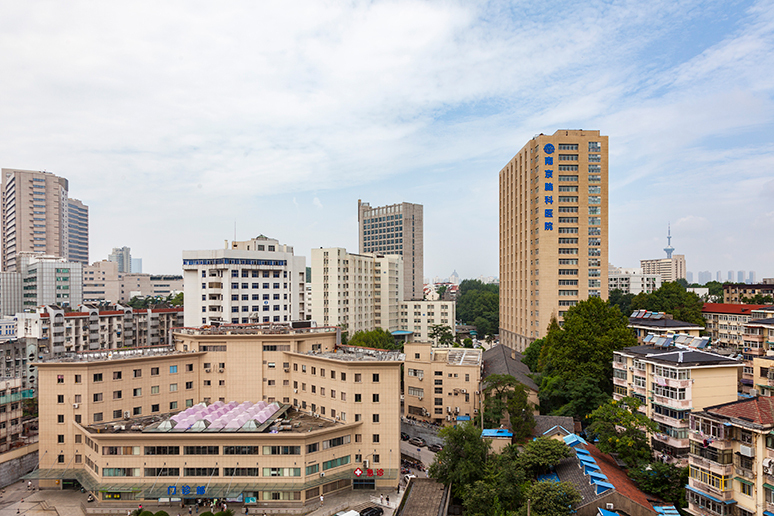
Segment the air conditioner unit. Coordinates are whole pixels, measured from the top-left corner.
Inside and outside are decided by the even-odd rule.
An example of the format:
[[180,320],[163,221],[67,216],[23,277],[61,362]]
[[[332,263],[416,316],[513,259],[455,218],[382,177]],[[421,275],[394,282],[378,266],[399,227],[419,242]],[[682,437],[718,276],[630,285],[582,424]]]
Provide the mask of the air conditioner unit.
[[219,373],[223,373],[224,371],[224,369],[223,368],[219,368],[218,371]]
[[424,397],[420,396],[417,398],[421,401],[424,399],[422,398]]
[[290,369],[289,368],[285,368],[284,371],[285,373],[289,373],[290,371]]
[[211,373],[211,369],[207,368],[205,369],[205,373]]
[[460,408],[458,407],[456,407],[455,410],[456,413],[459,413],[460,412]]
[[320,477],[324,477],[325,476],[325,472],[321,472],[320,475]]
[[124,411],[124,419],[130,419],[131,415],[129,411]]
[[422,381],[423,379],[423,377],[418,377],[419,381]]
[[447,407],[447,413],[451,413],[451,407]]
[[79,408],[79,404],[78,403],[74,403],[73,406],[74,409],[78,409]]
[[629,369],[631,371],[635,370],[634,369],[634,367],[630,366]]
[[447,421],[451,421],[451,416],[447,415],[446,418]]
[[298,392],[298,389],[293,389],[293,392],[296,393]]
[[369,460],[364,460],[363,462],[363,466],[366,468],[370,467],[369,466]]
[[614,504],[612,503],[606,503],[606,509],[611,511],[614,510]]
[[481,392],[477,390],[476,392],[475,390],[475,395],[479,395],[480,393]]
[[467,394],[467,390],[465,389],[461,389],[460,392],[464,394]]

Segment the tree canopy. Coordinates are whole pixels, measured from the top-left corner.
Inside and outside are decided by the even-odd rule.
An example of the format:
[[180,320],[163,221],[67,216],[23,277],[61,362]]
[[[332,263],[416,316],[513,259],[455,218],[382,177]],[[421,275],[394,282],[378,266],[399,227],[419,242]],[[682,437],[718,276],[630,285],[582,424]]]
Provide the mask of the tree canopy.
[[451,482],[454,490],[459,496],[463,493],[466,486],[471,485],[482,478],[484,473],[483,465],[487,462],[487,457],[490,446],[489,442],[481,438],[481,430],[472,424],[464,424],[453,426],[448,426],[440,430],[438,434],[443,440],[444,448],[436,454],[435,460],[431,466],[429,472],[430,476],[446,484]]
[[658,428],[657,424],[639,411],[640,401],[633,397],[625,397],[620,400],[612,400],[598,408],[587,417],[593,422],[587,429],[587,435],[596,435],[599,439],[597,446],[603,453],[615,453],[631,467],[635,467],[640,463],[652,457],[652,452],[645,431],[655,432]]
[[432,325],[428,333],[429,333],[429,337],[433,339],[436,344],[447,345],[452,345],[454,342],[454,338],[450,327],[445,325],[439,325]]
[[666,282],[659,289],[650,294],[643,292],[635,296],[631,301],[631,310],[644,309],[650,311],[663,312],[671,314],[677,320],[704,326],[705,322],[702,314],[703,302],[699,296],[692,292],[688,292],[680,282]]
[[685,492],[684,486],[688,483],[689,469],[658,461],[653,461],[641,464],[639,468],[629,468],[629,475],[637,484],[642,491],[656,496],[680,508],[686,507]]
[[475,325],[480,338],[489,335],[495,335],[499,330],[499,285],[493,284],[485,284],[478,280],[466,280],[461,281],[457,298],[457,318],[465,324]]
[[374,330],[368,331],[358,331],[348,339],[347,345],[375,348],[379,349],[394,350],[402,349],[402,346],[396,344],[395,339],[388,330],[384,330],[380,328],[375,328]]
[[505,416],[508,416],[514,436],[517,441],[531,436],[535,426],[533,409],[528,400],[528,389],[511,375],[499,375],[495,374],[487,377],[484,387],[484,422],[489,427],[495,427],[500,425]]
[[[553,482],[545,481],[543,482],[534,482],[529,485],[526,490],[525,497],[530,500],[530,508],[529,512],[530,516],[568,516],[574,513],[574,507],[582,501],[582,498],[573,484],[568,482]],[[520,516],[528,514],[527,507],[524,505],[519,513]]]

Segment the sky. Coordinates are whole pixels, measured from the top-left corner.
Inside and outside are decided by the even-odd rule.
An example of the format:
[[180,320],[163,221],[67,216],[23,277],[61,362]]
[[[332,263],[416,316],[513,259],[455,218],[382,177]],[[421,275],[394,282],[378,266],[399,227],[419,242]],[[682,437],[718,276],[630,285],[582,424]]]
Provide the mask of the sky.
[[756,270],[758,279],[774,274],[774,1],[686,0],[550,2],[398,1],[315,1],[20,2],[0,0],[0,167],[49,171],[70,179],[70,194],[90,207],[90,261],[105,260],[112,247],[129,246],[148,273],[180,273],[182,250],[221,248],[226,240],[245,240],[263,233],[290,245],[309,262],[311,247],[343,247],[357,253],[357,199],[375,206],[404,202],[424,204],[424,276],[448,277],[455,269],[461,277],[498,276],[498,172],[533,135],[568,128],[598,129],[609,138],[609,245],[612,264],[635,268],[641,259],[663,257],[669,223],[676,254],[685,254],[688,271]]

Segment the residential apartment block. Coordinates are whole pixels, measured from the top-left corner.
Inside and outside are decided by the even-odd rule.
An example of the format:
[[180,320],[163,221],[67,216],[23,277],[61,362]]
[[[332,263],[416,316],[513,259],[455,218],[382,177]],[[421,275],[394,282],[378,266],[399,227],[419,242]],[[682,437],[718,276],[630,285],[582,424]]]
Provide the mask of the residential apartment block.
[[318,504],[320,496],[347,489],[394,490],[400,475],[400,398],[396,395],[403,355],[396,352],[336,349],[337,332],[332,329],[291,330],[283,325],[260,327],[222,325],[213,329],[188,329],[174,335],[174,346],[117,351],[108,360],[101,354],[84,353],[69,359],[40,362],[40,447],[49,451],[34,474],[42,488],[57,488],[73,477],[102,501],[155,500],[164,496],[189,503],[194,498],[238,498],[256,507],[289,508]]
[[399,308],[404,299],[403,260],[401,256],[376,253],[355,254],[349,253],[344,248],[321,248],[312,250],[312,266],[311,301],[308,305],[312,320],[324,326],[345,326],[350,336],[359,331],[370,331],[378,327],[392,332],[399,328]]
[[445,326],[449,328],[452,335],[456,335],[456,303],[452,301],[405,301],[400,306],[400,331],[405,332],[411,332],[410,340],[429,342],[433,340],[430,334],[434,326]]
[[419,204],[404,203],[372,208],[369,204],[358,201],[358,228],[360,253],[369,253],[398,255],[403,257],[403,291],[405,300],[423,299],[423,206]]
[[667,336],[682,333],[697,337],[699,337],[704,327],[695,324],[673,319],[673,315],[662,312],[651,312],[644,310],[636,310],[629,318],[628,328],[632,328],[640,344],[648,335]]
[[500,197],[500,342],[521,352],[536,338],[544,337],[552,316],[561,320],[565,311],[587,297],[608,297],[608,137],[600,135],[600,131],[558,130],[552,135],[539,134],[528,142],[499,173]]
[[404,345],[405,360],[404,391],[404,416],[442,424],[456,424],[458,417],[465,421],[472,418],[479,412],[482,365],[482,350],[461,348],[439,348],[425,342],[409,342]]
[[6,452],[15,447],[23,444],[22,435],[24,429],[22,421],[23,411],[22,403],[24,399],[31,399],[32,395],[31,391],[23,391],[20,378],[6,378],[0,378],[0,453]]
[[748,399],[710,406],[701,411],[697,411],[690,416],[690,428],[689,483],[687,487],[688,513],[697,516],[766,516],[774,513],[774,397],[754,397]]
[[219,250],[183,251],[183,259],[185,306],[185,326],[197,327],[201,325],[228,323],[252,323],[263,322],[284,323],[306,319],[305,280],[306,266],[304,257],[294,255],[292,247],[262,235],[251,240],[232,242],[231,247]]
[[764,308],[765,305],[748,305],[728,303],[704,303],[702,313],[705,320],[705,327],[712,339],[713,346],[722,347],[743,348],[745,324],[754,318],[752,314],[753,310]]
[[22,277],[20,273],[16,272],[0,272],[0,316],[10,316],[23,310],[22,283]]
[[608,274],[608,285],[609,291],[620,290],[625,294],[638,294],[642,292],[651,293],[659,289],[662,283],[660,274],[644,274],[641,268],[620,268],[609,265]]
[[640,411],[659,425],[658,431],[651,435],[651,445],[654,450],[683,462],[689,451],[688,432],[688,417],[691,412],[720,403],[736,401],[738,378],[743,366],[742,361],[687,345],[675,344],[676,340],[702,346],[701,340],[688,335],[666,338],[653,335],[645,345],[630,347],[614,352],[613,369],[614,399],[619,400],[628,395],[636,398],[641,402]]
[[21,274],[23,306],[25,310],[47,304],[56,304],[62,306],[76,306],[83,301],[83,287],[82,264],[53,256],[41,255],[35,253],[21,252],[16,255],[16,261]]
[[774,283],[764,283],[757,284],[735,283],[723,283],[724,297],[722,302],[736,304],[745,303],[745,298],[752,298],[759,294],[763,296],[774,296]]
[[660,275],[662,282],[672,282],[682,278],[686,278],[686,263],[684,255],[674,255],[670,258],[654,259],[647,259],[641,260],[641,266],[643,274],[650,275]]
[[20,252],[39,253],[59,257],[84,264],[88,263],[88,207],[78,200],[69,198],[69,183],[67,179],[45,172],[10,169],[2,169],[2,270],[14,273],[20,269],[16,258]]
[[156,297],[167,297],[184,291],[183,275],[155,275],[139,273],[119,273],[119,263],[106,260],[103,260],[84,267],[83,272],[83,298],[85,303],[127,303],[134,297],[144,298],[149,296]]

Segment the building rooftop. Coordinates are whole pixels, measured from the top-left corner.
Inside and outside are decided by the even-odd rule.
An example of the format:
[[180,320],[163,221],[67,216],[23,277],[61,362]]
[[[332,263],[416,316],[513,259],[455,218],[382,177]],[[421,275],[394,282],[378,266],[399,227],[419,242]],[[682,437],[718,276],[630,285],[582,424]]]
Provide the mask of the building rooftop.
[[174,346],[162,345],[164,346],[156,346],[138,347],[122,349],[64,353],[64,355],[45,359],[35,362],[36,365],[41,365],[49,363],[87,363],[103,361],[129,359],[179,355],[189,355],[194,352],[190,351],[186,352],[176,350]]
[[408,487],[408,491],[404,496],[405,501],[396,514],[399,516],[441,516],[445,514],[450,488],[433,479],[413,477]]
[[311,327],[295,328],[289,323],[256,323],[254,324],[227,324],[197,327],[184,327],[174,328],[175,333],[186,335],[203,336],[214,335],[218,336],[225,335],[254,335],[287,334],[324,333],[336,332],[337,327]]
[[774,318],[768,318],[766,319],[760,319],[752,320],[747,323],[749,325],[755,326],[756,325],[764,325],[769,326],[774,325]]
[[200,403],[177,413],[133,418],[127,416],[124,420],[93,424],[84,428],[92,433],[168,433],[172,434],[251,433],[281,434],[288,433],[307,433],[318,430],[331,428],[343,424],[324,417],[315,416],[297,411],[290,405],[262,401],[255,403],[248,401],[240,403],[233,401],[226,403],[219,401],[209,405]]
[[497,374],[511,375],[518,381],[530,389],[536,391],[540,390],[535,382],[528,376],[531,372],[528,366],[522,362],[522,355],[502,344],[498,344],[491,347],[483,352],[484,372],[484,379],[490,375]]
[[401,362],[405,361],[405,354],[398,351],[392,351],[354,346],[338,346],[335,351],[329,352],[308,352],[302,354],[316,357],[342,361],[377,362]]
[[482,359],[482,351],[478,349],[458,348],[433,348],[433,360],[438,361],[446,361],[448,365],[469,366],[480,366]]
[[482,430],[481,437],[484,438],[513,438],[513,433],[506,429],[499,428],[501,429],[486,429]]
[[711,414],[739,420],[740,424],[751,423],[758,426],[769,427],[774,426],[774,398],[770,397],[753,397],[755,398],[746,399],[705,408],[704,412]]
[[702,310],[703,313],[716,313],[740,315],[749,315],[753,309],[754,310],[765,308],[767,305],[736,304],[726,303],[704,303]]
[[629,326],[659,329],[705,329],[702,326],[687,322],[675,320],[668,314],[661,312],[651,312],[644,310],[639,310],[632,313],[629,319]]
[[660,347],[648,344],[624,348],[621,353],[629,355],[634,355],[640,358],[661,363],[667,365],[682,367],[714,365],[743,365],[742,361],[737,359],[707,351],[689,348],[681,345],[673,345],[666,347]]

